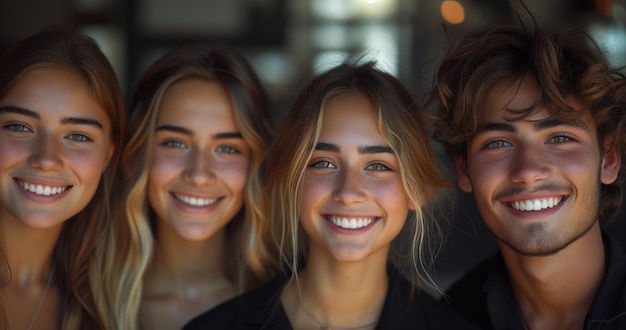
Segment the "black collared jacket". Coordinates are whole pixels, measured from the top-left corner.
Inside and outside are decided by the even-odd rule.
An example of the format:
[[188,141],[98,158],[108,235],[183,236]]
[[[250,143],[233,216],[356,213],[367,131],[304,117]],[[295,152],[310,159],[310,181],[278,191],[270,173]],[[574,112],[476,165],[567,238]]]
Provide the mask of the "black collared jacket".
[[[450,288],[447,293],[447,299],[454,310],[482,329],[489,329],[524,330],[524,324],[521,310],[512,290],[506,266],[500,253],[484,261],[465,275]],[[606,254],[606,268],[603,280],[597,292],[591,307],[586,317],[584,329],[593,330],[626,329],[626,256],[617,241],[607,233],[603,233],[603,238]]]

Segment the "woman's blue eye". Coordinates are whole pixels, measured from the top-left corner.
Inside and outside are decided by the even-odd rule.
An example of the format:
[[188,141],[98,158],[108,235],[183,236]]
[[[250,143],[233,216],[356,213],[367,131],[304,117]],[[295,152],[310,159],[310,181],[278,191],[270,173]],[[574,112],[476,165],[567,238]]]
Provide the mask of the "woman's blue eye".
[[17,132],[31,132],[31,131],[27,126],[20,124],[10,124],[5,126],[6,129]]
[[217,152],[219,153],[232,155],[233,154],[239,154],[240,152],[239,150],[234,147],[230,146],[226,145],[228,146],[220,146],[217,148]]
[[389,167],[383,164],[379,163],[375,163],[366,167],[367,170],[380,171],[389,171],[390,169]]
[[83,134],[72,134],[68,136],[68,139],[78,142],[86,142],[91,141],[91,139],[85,135]]
[[310,165],[310,167],[317,168],[336,168],[336,166],[330,162],[328,161],[319,161]]
[[183,142],[176,140],[168,140],[161,144],[164,146],[170,148],[181,149],[186,148],[186,146]]

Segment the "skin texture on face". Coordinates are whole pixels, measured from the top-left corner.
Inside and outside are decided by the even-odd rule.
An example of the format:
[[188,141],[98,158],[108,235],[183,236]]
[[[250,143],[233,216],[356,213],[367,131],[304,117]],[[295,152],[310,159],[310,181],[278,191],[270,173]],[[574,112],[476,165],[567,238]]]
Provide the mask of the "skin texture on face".
[[246,180],[250,151],[236,124],[231,101],[228,93],[220,84],[196,79],[182,81],[172,85],[164,95],[158,115],[155,134],[154,157],[149,177],[148,188],[149,203],[156,213],[159,227],[168,226],[183,238],[191,240],[204,240],[225,227],[243,206],[243,192]]
[[10,91],[0,101],[0,196],[1,210],[0,218],[4,221],[15,220],[29,227],[45,229],[58,226],[80,211],[89,203],[97,188],[102,173],[106,168],[113,151],[110,122],[104,110],[91,96],[85,81],[75,72],[63,69],[35,68],[24,74]]
[[404,225],[409,208],[409,199],[402,185],[399,161],[378,130],[377,119],[372,102],[363,93],[350,93],[333,97],[327,102],[323,111],[323,122],[318,142],[306,169],[300,213],[300,222],[310,239],[310,253],[316,250],[331,256],[339,261],[360,261],[374,254],[387,255],[391,241],[396,237]]
[[[515,85],[492,93],[481,120],[482,125],[468,145],[466,160],[459,156],[456,161],[460,190],[473,193],[480,214],[486,225],[500,242],[522,255],[531,256],[551,255],[563,249],[587,233],[598,220],[598,209],[601,183],[610,184],[616,179],[620,161],[614,149],[601,154],[595,125],[590,114],[586,112],[577,122],[568,122],[555,118],[547,117],[547,111],[539,109],[527,118],[512,121],[508,109],[516,110],[528,108],[535,103],[538,91],[534,78],[527,74],[519,87]],[[570,106],[580,108],[574,100],[570,99]]]

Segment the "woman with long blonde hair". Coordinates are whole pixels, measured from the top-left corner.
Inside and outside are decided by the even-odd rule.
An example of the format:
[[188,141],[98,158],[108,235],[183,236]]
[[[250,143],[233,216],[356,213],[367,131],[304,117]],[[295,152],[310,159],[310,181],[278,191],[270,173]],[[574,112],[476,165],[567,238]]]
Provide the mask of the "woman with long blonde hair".
[[259,171],[270,137],[268,100],[260,82],[247,60],[235,49],[202,44],[190,44],[176,48],[158,60],[145,71],[139,80],[130,107],[129,138],[124,159],[130,191],[126,203],[127,217],[150,224],[154,235],[154,251],[149,269],[144,279],[142,317],[148,329],[179,329],[194,316],[234,296],[265,282],[273,273],[268,245],[265,214],[260,203],[262,178]]

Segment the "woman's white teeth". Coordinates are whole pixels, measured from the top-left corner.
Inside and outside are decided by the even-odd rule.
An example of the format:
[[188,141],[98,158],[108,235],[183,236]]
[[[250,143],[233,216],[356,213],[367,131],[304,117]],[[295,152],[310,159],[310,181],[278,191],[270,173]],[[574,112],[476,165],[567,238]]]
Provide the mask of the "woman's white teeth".
[[213,204],[219,199],[215,198],[213,199],[201,198],[191,197],[183,195],[178,194],[174,194],[175,198],[181,201],[186,204],[193,206],[205,206]]
[[329,220],[335,225],[342,228],[349,229],[358,229],[367,226],[373,222],[375,218],[356,218],[336,217],[329,217]]
[[18,182],[22,188],[30,192],[34,193],[38,195],[44,195],[46,196],[53,195],[61,193],[67,189],[67,186],[63,187],[56,187],[40,185],[30,184],[22,181],[18,181]]
[[509,203],[511,207],[519,211],[538,211],[543,210],[548,208],[552,208],[556,206],[562,201],[563,197],[550,197],[548,198],[537,199],[531,200],[521,201],[517,201]]

